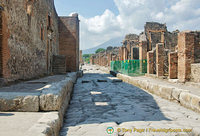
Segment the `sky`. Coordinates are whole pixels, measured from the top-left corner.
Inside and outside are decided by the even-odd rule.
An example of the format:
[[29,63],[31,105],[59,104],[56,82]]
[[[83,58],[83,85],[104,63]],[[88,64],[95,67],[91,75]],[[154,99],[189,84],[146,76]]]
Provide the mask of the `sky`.
[[78,13],[80,21],[80,47],[82,50],[94,47],[109,40],[113,38],[120,37],[124,36],[131,33],[138,34],[144,30],[144,26],[146,22],[152,22],[166,23],[169,31],[173,31],[177,29],[181,31],[186,30],[200,30],[200,0],[54,0],[56,8],[58,15],[63,16],[67,16],[73,13]]

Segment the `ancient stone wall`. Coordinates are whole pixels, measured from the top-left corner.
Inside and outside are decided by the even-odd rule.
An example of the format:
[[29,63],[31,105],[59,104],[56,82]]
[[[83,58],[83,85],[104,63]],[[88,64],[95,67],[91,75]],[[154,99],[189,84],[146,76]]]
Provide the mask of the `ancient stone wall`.
[[194,49],[195,39],[195,35],[193,33],[189,32],[181,32],[180,34],[179,32],[178,39],[178,77],[179,81],[184,82],[190,79],[191,69],[191,64],[194,63]]
[[147,42],[146,41],[142,41],[140,42],[139,51],[139,58],[140,60],[147,59]]
[[194,63],[196,64],[191,64],[191,79],[193,82],[197,82],[200,83],[200,63]]
[[158,44],[156,44],[156,71],[157,77],[162,76],[164,76],[164,61],[165,57],[164,52],[164,44],[160,43]]
[[53,58],[53,69],[52,69],[54,74],[62,74],[66,73],[66,66],[65,59],[66,61],[66,56],[60,55],[54,55]]
[[133,48],[138,48],[139,46],[139,36],[135,34],[129,34],[127,35],[126,35],[124,40],[123,43],[123,47],[126,48],[127,59],[133,59]]
[[169,49],[171,51],[175,51],[175,47],[177,46],[177,42],[178,34],[179,31],[168,32],[166,25],[167,24],[162,24],[155,22],[147,22],[144,29],[145,29],[145,34],[147,39],[148,47],[148,51],[153,50],[151,49],[156,48],[156,44],[159,43],[164,43],[164,47],[165,49]]
[[58,36],[57,13],[56,13],[53,0],[11,0],[13,1],[7,0],[1,0],[0,4],[3,8],[2,13],[3,19],[2,17],[3,31],[3,40],[1,48],[2,51],[0,57],[1,55],[2,64],[1,68],[2,72],[2,77],[8,81],[11,81],[19,79],[27,79],[39,76],[48,73],[52,73],[52,61],[53,55],[57,55],[59,53],[58,48]]
[[166,32],[165,35],[165,49],[168,49],[173,52],[175,51],[175,47],[177,46],[178,36],[179,31],[175,31],[173,32]]
[[153,66],[154,60],[154,55],[153,51],[149,51],[147,54],[147,74],[154,74]]
[[200,63],[200,32],[198,31],[199,32],[194,32],[195,34],[195,39],[194,52],[194,63]]
[[164,38],[165,32],[167,32],[167,28],[165,24],[161,24],[156,22],[146,22],[144,29],[146,37],[147,37],[148,49],[148,51],[153,50],[151,49],[156,48],[156,44],[159,43],[164,43],[165,39]]
[[177,52],[172,52],[168,54],[169,56],[168,57],[169,61],[168,59],[169,63],[169,79],[177,79],[178,69],[177,71],[178,65],[178,57]]
[[[158,77],[163,77],[161,76],[167,77],[170,79],[176,79],[178,78],[180,82],[183,82],[191,80],[199,83],[199,78],[197,77],[199,68],[200,58],[200,31],[188,31],[180,32],[177,30],[172,32],[168,32],[166,25],[154,22],[147,22],[145,26],[145,31],[138,36],[133,34],[126,35],[125,39],[122,46],[118,48],[118,53],[114,54],[113,55],[111,51],[111,60],[121,60],[119,61],[134,59],[141,59],[139,60],[147,59],[147,75],[154,74]],[[96,59],[101,62],[100,65],[106,65],[105,61],[110,61],[108,53],[106,58],[103,54]]]
[[61,55],[65,55],[66,57],[66,70],[67,72],[71,71],[78,71],[79,69],[79,23],[78,14],[73,14],[72,16],[68,17],[59,17],[59,50]]

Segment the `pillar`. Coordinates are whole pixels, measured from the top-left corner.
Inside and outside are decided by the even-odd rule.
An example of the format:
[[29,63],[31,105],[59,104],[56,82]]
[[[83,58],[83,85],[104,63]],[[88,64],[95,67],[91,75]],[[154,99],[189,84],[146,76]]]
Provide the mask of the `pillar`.
[[169,60],[169,79],[176,79],[177,77],[178,70],[177,72],[178,68],[178,56],[177,52],[170,52],[168,55],[168,60],[169,58],[168,62]]
[[153,74],[153,52],[151,51],[150,50],[147,54],[147,74]]
[[190,32],[182,32],[178,34],[178,78],[180,82],[184,82],[190,79],[191,71],[191,64],[194,63],[194,49],[195,41],[195,37],[194,33]]
[[164,76],[164,56],[165,58],[164,51],[164,44],[163,43],[159,43],[157,44],[156,45],[156,71],[157,77],[162,76]]

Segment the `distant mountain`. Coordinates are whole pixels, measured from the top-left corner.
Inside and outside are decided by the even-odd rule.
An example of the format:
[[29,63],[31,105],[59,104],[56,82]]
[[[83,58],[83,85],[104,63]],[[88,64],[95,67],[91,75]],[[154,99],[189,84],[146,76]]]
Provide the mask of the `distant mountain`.
[[97,49],[102,48],[106,49],[106,48],[110,46],[114,47],[118,47],[122,45],[121,41],[122,42],[124,38],[125,37],[116,37],[118,38],[114,38],[109,40],[105,42],[104,43],[92,48],[88,49],[82,51],[82,54],[94,54]]

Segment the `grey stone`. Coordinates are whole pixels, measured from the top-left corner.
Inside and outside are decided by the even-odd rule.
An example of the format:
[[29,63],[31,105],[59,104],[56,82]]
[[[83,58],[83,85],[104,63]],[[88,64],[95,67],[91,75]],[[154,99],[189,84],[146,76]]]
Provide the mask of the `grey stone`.
[[97,82],[107,82],[107,80],[102,79],[98,79]]
[[113,78],[112,83],[121,82],[123,81],[119,79],[114,79]]
[[37,93],[18,93],[0,92],[0,111],[19,111],[23,112],[24,111],[35,112],[39,111],[39,95],[41,94]]

